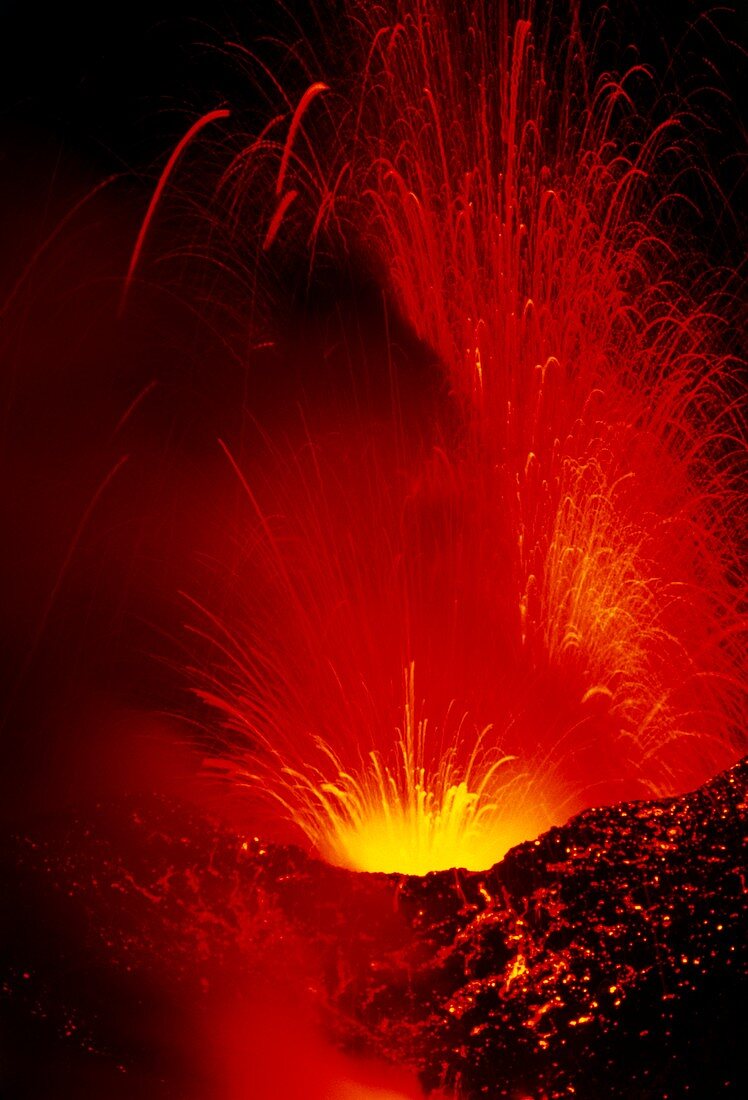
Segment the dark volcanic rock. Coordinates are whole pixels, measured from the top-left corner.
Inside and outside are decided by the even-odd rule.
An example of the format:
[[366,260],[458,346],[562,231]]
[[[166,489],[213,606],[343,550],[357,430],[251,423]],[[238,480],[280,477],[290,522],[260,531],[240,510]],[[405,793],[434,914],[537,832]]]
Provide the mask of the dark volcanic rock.
[[[48,819],[10,846],[7,869],[13,888],[5,893],[3,991],[17,1033],[30,1045],[51,1042],[50,1029],[84,1052],[128,1068],[134,1081],[142,1061],[156,1057],[131,1019],[164,1004],[210,1006],[216,990],[239,992],[267,973],[287,995],[310,990],[339,1045],[417,1067],[426,1088],[446,1087],[464,1097],[695,1098],[747,1094],[748,1072],[744,1065],[745,1003],[748,992],[746,825],[748,805],[748,763],[744,762],[691,795],[662,802],[636,803],[587,812],[534,842],[521,845],[486,873],[444,872],[422,878],[357,874],[325,866],[298,851],[232,836],[183,806],[157,799],[117,804],[75,817]],[[159,1079],[180,1096],[176,1065],[162,1059]],[[23,1031],[22,1020],[45,1020],[46,1031]],[[66,1097],[63,1060],[55,1096]]]

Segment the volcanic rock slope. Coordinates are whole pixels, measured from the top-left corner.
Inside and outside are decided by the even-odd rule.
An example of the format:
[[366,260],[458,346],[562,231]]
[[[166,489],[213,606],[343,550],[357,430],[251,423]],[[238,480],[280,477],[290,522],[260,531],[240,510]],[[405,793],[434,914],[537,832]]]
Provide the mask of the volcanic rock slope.
[[157,1095],[181,1096],[179,1080],[190,1076],[190,1053],[143,1024],[190,1008],[193,1022],[266,987],[310,1001],[331,1040],[343,1049],[415,1067],[425,1088],[461,1097],[665,1099],[748,1094],[746,1005],[748,1001],[747,760],[683,798],[589,810],[532,842],[524,843],[485,873],[450,871],[419,877],[361,874],[327,866],[299,851],[233,835],[187,806],[155,797],[125,800],[39,820],[9,843],[4,858],[2,1001],[9,1047],[7,1098],[39,1095],[39,1064],[55,1064],[55,1097],[80,1096],[81,1065],[116,1066],[122,1082],[110,1096],[142,1096],[147,1078]]

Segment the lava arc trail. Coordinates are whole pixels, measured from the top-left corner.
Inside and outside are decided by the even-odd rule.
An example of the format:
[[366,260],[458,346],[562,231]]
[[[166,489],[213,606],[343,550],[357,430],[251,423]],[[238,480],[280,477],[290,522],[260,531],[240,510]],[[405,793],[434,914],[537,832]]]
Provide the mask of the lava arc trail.
[[737,759],[745,710],[745,621],[741,567],[740,477],[745,467],[739,374],[707,274],[678,225],[678,177],[690,167],[686,112],[637,114],[636,93],[653,79],[643,68],[596,74],[577,3],[550,19],[534,4],[393,3],[348,5],[340,34],[349,34],[350,68],[338,79],[307,64],[298,95],[275,82],[282,108],[227,168],[222,184],[237,222],[249,218],[250,195],[267,194],[259,236],[269,261],[295,248],[314,269],[314,256],[339,250],[381,286],[389,311],[417,335],[448,395],[441,417],[405,425],[394,395],[390,421],[367,427],[342,420],[285,451],[272,444],[271,472],[254,479],[236,455],[226,452],[245,491],[249,543],[245,582],[233,575],[232,614],[205,612],[215,648],[197,691],[221,716],[225,737],[212,763],[288,819],[329,859],[352,868],[421,872],[450,865],[487,866],[511,846],[587,805],[683,792]]

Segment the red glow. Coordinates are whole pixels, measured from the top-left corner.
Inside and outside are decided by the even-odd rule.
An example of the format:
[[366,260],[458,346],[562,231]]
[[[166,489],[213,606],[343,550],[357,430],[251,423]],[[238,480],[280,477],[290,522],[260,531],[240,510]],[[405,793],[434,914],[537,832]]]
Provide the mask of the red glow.
[[[8,846],[28,911],[11,921],[0,991],[13,997],[29,1094],[65,1093],[221,1100],[417,1100],[430,1085],[491,1092],[494,1069],[519,1098],[598,1080],[633,1056],[632,1096],[661,1057],[664,1079],[708,1015],[711,1036],[690,1066],[732,1043],[730,991],[738,988],[744,770],[678,803],[613,806],[552,832],[488,871],[508,850],[589,806],[674,794],[697,786],[746,751],[746,365],[734,354],[737,272],[716,270],[700,255],[698,102],[682,102],[621,44],[620,71],[607,71],[616,14],[530,0],[335,0],[336,20],[312,29],[314,3],[290,31],[221,46],[216,83],[196,84],[189,119],[173,120],[178,98],[153,100],[161,121],[105,166],[81,164],[55,141],[28,169],[30,197],[6,201],[21,260],[9,245],[2,312],[3,454],[4,691],[0,717],[10,759],[0,811],[22,835]],[[145,158],[155,169],[95,180]],[[728,990],[712,1015],[712,990]]]
[[[630,89],[648,78],[641,68],[593,79],[574,4],[569,29],[554,47],[532,5],[472,5],[458,13],[432,0],[423,4],[350,5],[357,36],[347,94],[336,99],[333,82],[312,81],[292,112],[285,141],[263,135],[245,147],[224,178],[235,180],[234,211],[266,174],[277,183],[263,248],[277,256],[279,223],[294,214],[290,248],[306,228],[317,251],[344,246],[381,281],[390,306],[429,348],[453,406],[406,423],[395,396],[390,428],[337,421],[333,434],[311,432],[297,453],[271,447],[267,473],[242,474],[252,549],[231,580],[235,604],[207,627],[216,644],[200,695],[224,715],[227,771],[297,824],[321,851],[337,861],[395,870],[402,805],[418,805],[419,837],[444,827],[440,810],[462,784],[479,809],[492,855],[591,804],[687,790],[736,758],[745,701],[745,624],[740,586],[739,473],[744,467],[737,371],[711,298],[698,292],[699,261],[677,239],[664,213],[681,201],[672,181],[689,163],[679,115],[656,122],[638,116]],[[404,861],[404,870],[488,858],[464,825],[446,854]],[[343,829],[375,847],[369,862],[332,838]],[[418,758],[405,750],[407,722],[425,734]],[[326,115],[317,141],[310,104],[323,90]],[[365,380],[367,351],[351,347],[352,367]],[[480,776],[498,759],[508,758],[480,796]],[[414,670],[412,699],[403,705],[403,671]],[[307,151],[292,151],[303,114]],[[478,740],[494,754],[468,765]]]
[[253,1008],[242,1009],[235,1006],[216,1017],[209,1044],[210,1056],[207,1072],[214,1094],[225,1100],[273,1100],[281,1096],[286,1100],[418,1100],[424,1095],[412,1072],[342,1055],[322,1035],[312,1019],[295,1007],[291,996],[281,1000],[266,992]]

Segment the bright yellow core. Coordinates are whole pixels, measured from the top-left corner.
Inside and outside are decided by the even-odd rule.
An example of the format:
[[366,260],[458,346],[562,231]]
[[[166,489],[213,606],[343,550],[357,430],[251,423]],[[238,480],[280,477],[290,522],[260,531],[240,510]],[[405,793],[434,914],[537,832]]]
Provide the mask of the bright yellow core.
[[[434,789],[428,789],[416,778],[408,792],[390,792],[390,799],[377,797],[376,788],[359,790],[355,816],[331,813],[327,832],[320,842],[323,853],[332,863],[363,871],[379,871],[423,875],[431,871],[460,867],[475,870],[487,869],[499,860],[509,848],[528,837],[519,827],[513,832],[502,819],[496,806],[469,789],[464,781],[449,786],[435,794]],[[335,796],[348,798],[350,793],[341,786],[335,788]],[[392,774],[385,772],[381,778],[390,779]]]
[[457,762],[459,740],[442,755],[435,767],[426,767],[426,722],[415,719],[413,668],[407,670],[403,731],[397,731],[393,757],[388,763],[378,751],[372,751],[355,770],[346,770],[328,745],[317,743],[328,764],[322,771],[284,769],[288,788],[281,800],[287,811],[325,859],[334,864],[362,871],[421,875],[448,868],[487,869],[500,860],[511,847],[540,833],[550,822],[537,812],[527,813],[527,780],[508,765],[515,758],[485,751],[485,729],[462,765]]

